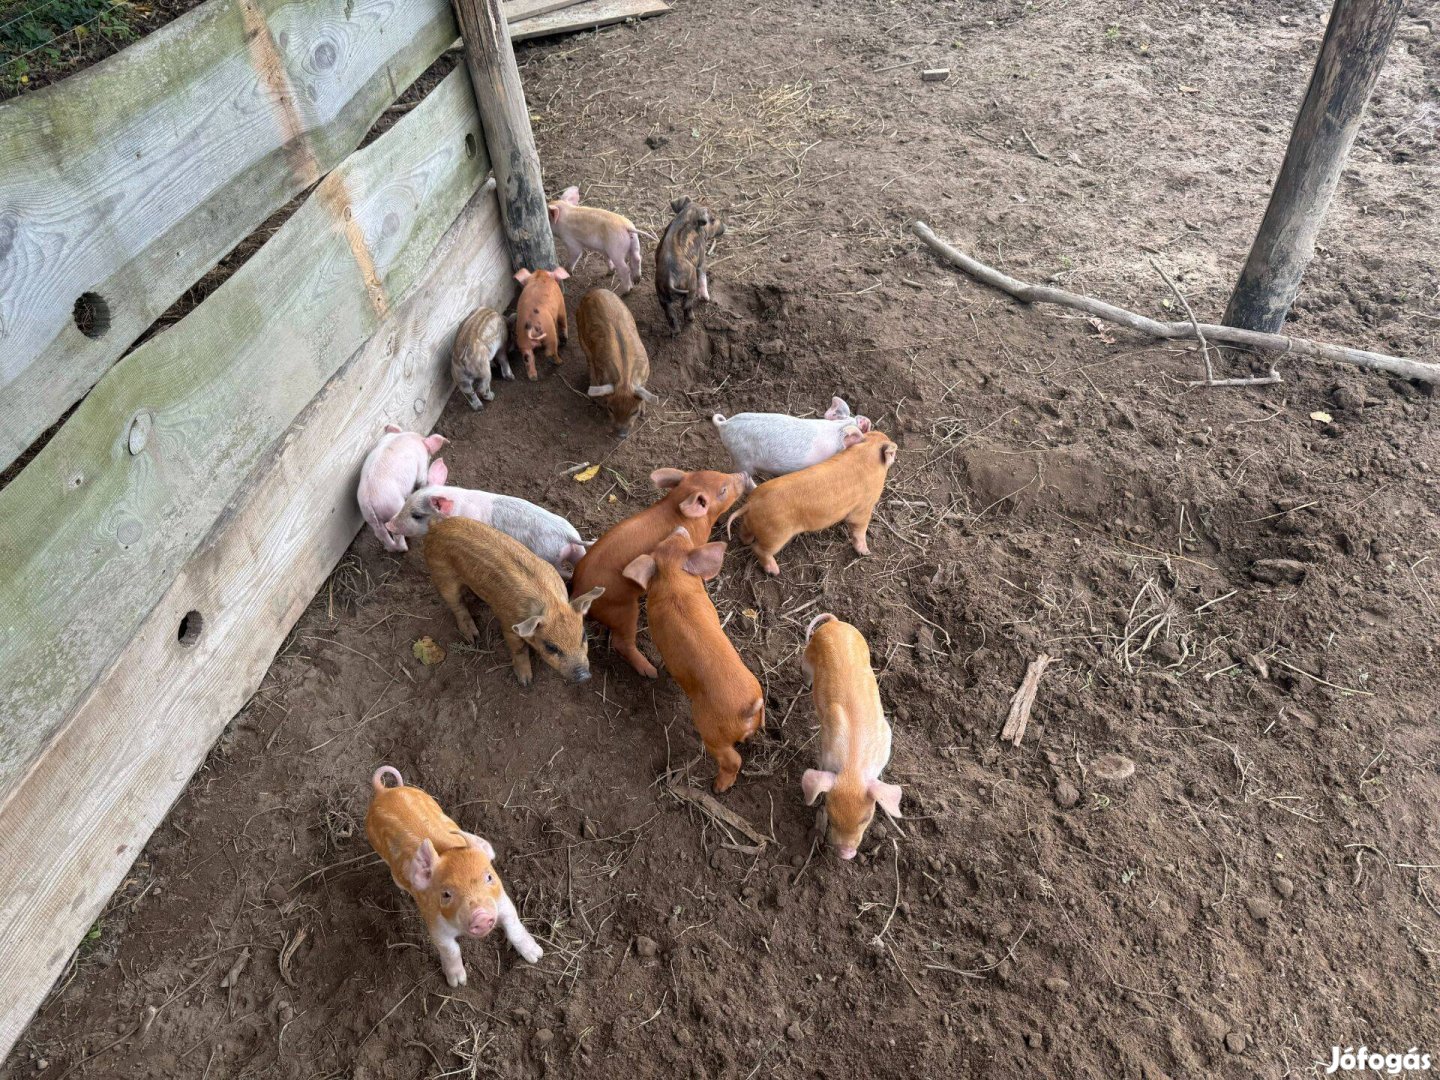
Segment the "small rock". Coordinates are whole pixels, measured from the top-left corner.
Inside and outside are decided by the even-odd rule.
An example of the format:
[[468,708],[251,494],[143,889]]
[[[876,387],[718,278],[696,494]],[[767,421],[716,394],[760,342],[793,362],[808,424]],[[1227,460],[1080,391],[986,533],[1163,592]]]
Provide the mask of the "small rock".
[[1075,786],[1069,782],[1062,780],[1055,786],[1054,797],[1059,807],[1067,809],[1072,808],[1079,802],[1080,794]]
[[1135,773],[1135,763],[1123,755],[1111,753],[1103,755],[1091,765],[1090,770],[1096,777],[1109,782],[1119,782],[1129,779]]
[[803,1037],[803,1030],[801,1025],[798,1021],[790,1023],[785,1030],[785,1034],[788,1039],[793,1042],[799,1042]]
[[1035,1049],[1040,1049],[1043,1045],[1043,1037],[1040,1032],[1032,1031],[1025,1035],[1025,1041],[1028,1047]]
[[534,1035],[534,1041],[537,1046],[543,1048],[549,1045],[554,1040],[554,1034],[550,1028],[539,1028]]
[[1052,993],[1062,993],[1066,991],[1070,988],[1070,983],[1066,979],[1058,977],[1054,977],[1045,979],[1043,984],[1046,990]]
[[1331,399],[1338,411],[1357,411],[1363,409],[1365,404],[1365,398],[1364,394],[1348,386],[1336,386],[1331,392]]
[[1289,900],[1293,895],[1295,887],[1293,881],[1287,877],[1282,875],[1276,875],[1272,880],[1272,886],[1277,893],[1284,899]]
[[758,347],[758,351],[762,356],[769,357],[777,356],[784,352],[785,348],[785,344],[783,340],[779,339],[774,339],[761,343]]
[[583,819],[582,832],[585,838],[590,839],[595,839],[599,837],[600,833],[599,825],[593,820],[587,816]]
[[36,1070],[42,1072],[49,1068],[50,1062],[46,1059],[42,1058],[36,1062]]
[[1256,580],[1272,585],[1289,584],[1297,584],[1303,581],[1307,573],[1307,568],[1303,563],[1288,559],[1265,559],[1255,561],[1249,569],[1250,576]]
[[272,883],[266,891],[267,897],[273,902],[277,904],[283,904],[287,902],[289,898],[287,890],[278,883]]
[[1253,897],[1246,900],[1247,909],[1252,918],[1259,922],[1266,922],[1270,917],[1273,910],[1269,901],[1258,897]]
[[679,1026],[674,1031],[674,1036],[676,1040],[681,1046],[686,1047],[690,1046],[693,1041],[693,1035],[687,1027]]
[[651,958],[657,955],[658,949],[658,945],[651,937],[641,935],[635,939],[635,948],[638,955],[644,958]]
[[1228,1051],[1234,1054],[1242,1054],[1246,1048],[1247,1042],[1246,1037],[1241,1033],[1237,1031],[1232,1031],[1225,1035],[1224,1044]]

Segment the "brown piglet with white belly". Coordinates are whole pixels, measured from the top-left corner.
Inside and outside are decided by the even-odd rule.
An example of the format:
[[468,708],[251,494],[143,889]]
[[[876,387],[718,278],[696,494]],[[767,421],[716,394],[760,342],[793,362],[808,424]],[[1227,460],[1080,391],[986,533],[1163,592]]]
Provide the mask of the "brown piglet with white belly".
[[867,643],[857,628],[826,612],[810,622],[801,667],[813,690],[813,697],[820,726],[819,769],[806,769],[801,782],[806,805],[813,805],[823,792],[827,800],[816,821],[841,859],[853,859],[879,804],[892,818],[900,818],[901,788],[878,779],[890,759],[892,733],[884,713]]
[[490,606],[498,618],[518,682],[528,687],[532,680],[531,649],[548,665],[576,683],[590,678],[583,617],[605,589],[596,587],[570,600],[558,571],[518,541],[490,526],[468,518],[450,517],[435,521],[425,534],[423,552],[433,583],[454,615],[460,634],[472,643],[479,632],[462,596],[467,588]]
[[758,681],[742,660],[726,635],[704,584],[720,571],[726,546],[722,541],[694,547],[687,529],[679,527],[649,554],[639,556],[626,566],[624,576],[646,591],[650,633],[668,670],[689,699],[693,724],[718,768],[713,790],[721,794],[734,785],[743,762],[734,745],[749,739],[764,723],[764,694]]
[[[517,953],[530,964],[537,963],[544,953],[523,924],[494,867],[494,849],[487,840],[462,830],[427,792],[405,784],[398,770],[382,765],[372,776],[373,797],[366,817],[366,837],[388,865],[395,885],[413,896],[440,956],[443,973],[451,988],[466,984],[467,976],[459,945],[461,937],[484,938],[498,924]],[[386,786],[386,778],[394,779],[396,787]]]
[[707,541],[717,519],[754,485],[746,474],[705,471],[685,472],[671,467],[652,471],[650,480],[669,494],[656,503],[618,523],[597,540],[574,568],[570,589],[576,596],[599,587],[605,593],[592,605],[589,615],[610,629],[610,647],[644,677],[655,678],[658,672],[636,645],[641,589],[623,573],[636,557],[649,553],[678,527],[687,529],[692,547]]
[[568,328],[564,296],[559,282],[568,278],[569,274],[562,266],[552,271],[520,269],[513,277],[523,286],[517,302],[514,334],[515,346],[525,361],[528,380],[536,380],[535,352],[540,351],[557,365],[562,361],[558,350],[568,342]]
[[751,545],[766,574],[780,573],[775,557],[797,534],[821,530],[843,522],[850,531],[855,552],[868,556],[867,529],[897,452],[896,446],[885,434],[872,430],[859,442],[820,463],[764,482],[752,493],[745,506],[730,517],[726,524],[727,536],[736,521],[740,521],[740,539]]
[[586,293],[577,308],[577,335],[587,358],[589,377],[588,395],[595,399],[602,399],[618,437],[628,437],[633,422],[646,403],[655,404],[660,399],[644,386],[650,375],[648,356],[630,311],[615,293],[607,289],[597,288]]

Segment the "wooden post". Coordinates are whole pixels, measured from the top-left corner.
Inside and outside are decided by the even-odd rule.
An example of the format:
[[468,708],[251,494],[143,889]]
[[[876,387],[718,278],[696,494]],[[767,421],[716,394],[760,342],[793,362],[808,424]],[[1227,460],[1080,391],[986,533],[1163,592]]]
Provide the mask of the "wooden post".
[[501,0],[452,0],[465,47],[464,52],[496,181],[502,223],[508,239],[513,269],[553,269],[557,264],[539,162],[522,85]]
[[1309,86],[1292,131],[1287,152],[1265,215],[1224,316],[1224,324],[1269,333],[1279,332],[1297,295],[1326,209],[1333,195],[1397,25],[1403,0],[1335,0]]

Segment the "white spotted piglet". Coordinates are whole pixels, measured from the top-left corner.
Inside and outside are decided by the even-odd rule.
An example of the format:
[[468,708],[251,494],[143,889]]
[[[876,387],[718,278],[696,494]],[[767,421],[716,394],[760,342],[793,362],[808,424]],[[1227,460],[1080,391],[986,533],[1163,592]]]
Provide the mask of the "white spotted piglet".
[[782,475],[815,465],[860,442],[872,426],[867,417],[852,417],[848,404],[837,395],[822,419],[803,419],[776,413],[741,413],[728,418],[718,413],[711,417],[717,432],[739,470],[754,476],[761,474]]
[[813,686],[813,696],[820,725],[819,768],[806,770],[801,782],[806,805],[814,805],[821,794],[826,794],[826,805],[817,816],[817,824],[841,859],[853,860],[878,804],[894,818],[900,818],[901,787],[879,780],[891,752],[891,727],[886,721],[867,643],[855,627],[828,613],[818,615],[807,628],[807,645],[802,658],[802,671]]
[[[399,772],[390,766],[381,766],[372,777],[373,796],[366,818],[366,837],[388,865],[395,885],[413,896],[440,957],[443,972],[450,987],[463,986],[468,980],[458,941],[465,936],[484,938],[499,924],[513,948],[527,963],[536,964],[544,952],[525,927],[494,866],[495,851],[487,840],[462,830],[427,792],[405,784]],[[397,786],[386,786],[386,778],[392,778]]]
[[428,485],[413,492],[396,515],[385,526],[393,536],[416,537],[425,535],[434,522],[456,516],[482,522],[510,536],[553,566],[566,578],[586,550],[579,533],[565,518],[520,498],[457,487]]
[[603,255],[618,278],[618,293],[623,296],[642,278],[642,261],[638,230],[630,220],[619,214],[594,207],[580,206],[579,187],[572,186],[564,190],[559,199],[549,202],[548,207],[553,234],[572,272],[586,251],[594,251]]
[[427,483],[442,484],[447,475],[443,462],[437,461],[432,468],[429,459],[449,442],[438,434],[426,437],[391,424],[385,426],[385,433],[367,456],[362,466],[357,499],[362,516],[386,550],[400,552],[408,550],[404,537],[392,534],[386,525],[403,506],[407,497],[418,487]]

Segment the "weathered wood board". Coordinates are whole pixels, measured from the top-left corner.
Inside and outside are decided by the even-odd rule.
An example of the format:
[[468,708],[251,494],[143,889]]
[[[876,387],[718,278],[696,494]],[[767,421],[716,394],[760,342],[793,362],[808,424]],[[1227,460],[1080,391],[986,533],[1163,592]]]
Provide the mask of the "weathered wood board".
[[548,14],[530,17],[511,25],[511,40],[517,42],[539,37],[597,28],[631,18],[640,18],[663,14],[671,9],[663,0],[585,0],[585,1]]
[[503,8],[507,21],[512,27],[517,22],[540,15],[547,14],[587,1],[585,0],[505,0]]
[[[480,302],[503,310],[515,289],[491,190],[479,193],[427,261],[428,273],[375,336],[334,375],[277,446],[251,472],[241,493],[189,560],[108,670],[0,811],[0,1061],[5,1057],[78,943],[231,717],[257,689],[276,651],[362,524],[354,497],[362,458],[387,421],[429,432],[450,390],[448,358],[455,327]],[[203,616],[203,628],[192,648],[177,642],[179,620],[193,610]]]
[[[11,462],[85,392],[178,297],[275,210],[311,185],[354,150],[386,105],[458,36],[448,0],[310,0],[210,0],[115,56],[55,85],[0,105],[0,469]],[[75,304],[84,293],[99,297],[109,327],[92,339],[74,320]]]
[[13,795],[17,779],[101,672],[107,669],[232,501],[244,479],[344,361],[424,275],[437,242],[484,180],[488,165],[467,74],[457,70],[385,135],[334,170],[266,245],[190,315],[113,366],[44,449],[0,494],[0,718],[0,807]]

